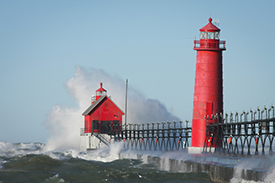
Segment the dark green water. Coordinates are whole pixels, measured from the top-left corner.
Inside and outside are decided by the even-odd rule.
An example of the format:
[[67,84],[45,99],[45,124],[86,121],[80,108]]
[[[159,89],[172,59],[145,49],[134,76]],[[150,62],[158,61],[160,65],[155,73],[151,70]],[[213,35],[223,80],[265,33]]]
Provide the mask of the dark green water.
[[150,182],[154,183],[165,182],[175,183],[182,182],[206,183],[211,181],[209,177],[206,173],[173,173],[161,170],[153,164],[146,164],[140,160],[132,159],[126,159],[110,158],[104,151],[85,153],[74,150],[69,151],[49,152],[44,150],[42,144],[25,144],[21,143],[17,144],[5,143],[0,142],[0,183],[13,182],[26,182],[33,183],[42,182],[46,183],[59,182],[130,182]]
[[6,163],[2,164],[2,168],[0,170],[0,181],[5,182],[157,182],[198,182],[211,182],[207,174],[201,173],[172,173],[164,171],[160,171],[155,165],[149,164],[144,164],[139,160],[128,159],[118,160],[106,163],[97,161],[89,161],[76,158],[68,158],[61,160],[53,159],[47,155],[27,155],[22,157],[18,157],[6,158]]
[[[212,182],[208,173],[192,172],[171,172],[165,170],[170,170],[169,161],[166,160],[170,157],[192,158],[193,161],[199,161],[206,158],[209,163],[218,162],[222,164],[240,163],[235,168],[234,178],[230,181],[233,183],[246,182],[256,182],[252,181],[247,181],[240,178],[243,169],[250,168],[251,169],[267,167],[268,173],[264,182],[275,183],[275,159],[273,156],[268,158],[266,157],[262,159],[258,158],[245,158],[241,159],[237,158],[227,158],[216,156],[202,157],[198,156],[194,156],[180,152],[170,152],[163,154],[163,152],[143,152],[162,158],[161,164],[156,164],[149,163],[146,155],[142,157],[141,160],[137,158],[137,152],[123,149],[120,143],[111,144],[110,147],[104,148],[97,150],[84,152],[78,149],[54,150],[50,150],[46,145],[38,143],[20,143],[14,144],[10,143],[0,142],[0,183],[15,183],[19,182],[36,183],[46,183],[69,182],[73,183],[90,182],[119,182],[126,182],[130,183],[141,182],[160,183],[164,182],[171,183],[186,182],[199,183],[205,183]],[[125,158],[119,160],[119,156]],[[179,169],[178,171],[184,171]],[[220,172],[214,172],[218,174]]]

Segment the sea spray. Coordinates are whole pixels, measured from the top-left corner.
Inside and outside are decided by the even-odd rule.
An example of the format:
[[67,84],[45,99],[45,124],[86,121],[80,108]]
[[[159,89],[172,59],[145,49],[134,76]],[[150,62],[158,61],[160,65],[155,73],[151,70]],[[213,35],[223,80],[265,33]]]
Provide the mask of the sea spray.
[[265,181],[258,181],[258,183],[267,182],[271,183],[275,183],[275,156],[271,155],[266,155],[268,156],[257,156],[250,158],[239,158],[239,163],[237,164],[236,165],[234,169],[234,176],[231,180],[230,182],[233,183],[240,183],[238,182],[245,183],[253,183],[256,181],[250,181],[242,179],[248,176],[249,169],[250,170],[259,171],[261,172],[262,170],[265,174],[265,178],[264,176],[263,179]]
[[41,143],[16,143],[4,142],[0,142],[0,157],[12,157],[21,155],[36,154],[40,154],[44,152],[44,149],[45,145]]
[[64,150],[72,148],[76,148],[75,149],[79,148],[80,140],[80,129],[82,126],[81,122],[82,120],[82,116],[80,115],[82,110],[81,109],[73,109],[63,108],[59,106],[54,106],[52,109],[51,113],[47,116],[48,122],[47,126],[50,132],[50,136],[46,144],[47,149],[48,151],[57,150]]
[[81,160],[92,161],[111,162],[118,159],[119,159],[119,155],[120,153],[123,149],[123,142],[116,142],[112,143],[109,147],[101,148],[101,149],[84,152],[79,150],[80,149],[68,149],[63,151],[60,150],[48,151],[48,147],[43,144],[39,143],[18,143],[0,142],[0,166],[2,166],[2,164],[6,162],[5,158],[22,157],[29,155],[44,155],[48,156],[53,159],[58,160],[64,160],[72,158],[83,159]]
[[119,155],[123,149],[123,143],[122,141],[120,142],[115,142],[111,144],[110,145],[110,146],[102,148],[96,150],[92,150],[85,152],[80,151],[76,150],[71,150],[65,151],[66,156],[67,155],[71,155],[73,158],[77,158],[89,161],[96,161],[107,162],[111,162],[119,159]]
[[[71,108],[58,105],[52,107],[51,111],[47,116],[47,120],[45,124],[50,133],[50,136],[47,141],[46,146],[48,151],[56,150],[79,149],[80,145],[80,128],[83,128],[84,124],[82,114],[91,103],[90,99],[92,95],[94,95],[99,86],[99,83],[102,82],[107,90],[108,93],[120,108],[124,109],[125,91],[125,85],[124,81],[116,76],[112,76],[108,74],[103,70],[99,70],[93,69],[87,70],[77,65],[76,69],[75,76],[68,80],[65,85],[66,89],[70,95],[74,97],[77,103],[77,107]],[[176,116],[167,111],[166,107],[157,100],[153,99],[146,99],[143,94],[129,85],[128,98],[128,116],[127,114],[128,123],[142,123],[171,120],[179,120]]]
[[265,180],[265,182],[275,183],[275,165],[269,169],[266,176],[264,180]]

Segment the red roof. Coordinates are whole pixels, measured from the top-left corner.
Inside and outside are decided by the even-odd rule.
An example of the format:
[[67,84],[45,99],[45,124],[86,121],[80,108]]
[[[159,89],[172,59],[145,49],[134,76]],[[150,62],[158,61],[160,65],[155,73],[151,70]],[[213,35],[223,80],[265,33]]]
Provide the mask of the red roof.
[[105,99],[107,99],[116,106],[116,107],[122,114],[123,116],[124,114],[124,112],[112,101],[109,97],[105,96],[101,96],[95,103],[91,105],[84,111],[82,115],[83,115],[85,116],[90,114],[94,112],[93,111],[105,101],[107,100]]
[[216,26],[212,24],[212,18],[207,19],[209,20],[209,23],[205,26],[200,29],[201,32],[205,31],[208,32],[214,32],[218,31],[219,33],[220,29],[216,27]]

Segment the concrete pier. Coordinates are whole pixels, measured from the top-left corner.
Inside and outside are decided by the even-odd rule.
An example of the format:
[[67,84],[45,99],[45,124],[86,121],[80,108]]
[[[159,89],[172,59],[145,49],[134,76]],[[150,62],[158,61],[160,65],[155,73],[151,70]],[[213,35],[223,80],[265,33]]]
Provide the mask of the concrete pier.
[[244,157],[243,158],[234,156],[208,155],[201,154],[199,155],[191,155],[187,153],[182,154],[182,152],[175,153],[165,153],[161,155],[154,155],[147,152],[142,153],[140,152],[137,154],[127,152],[123,153],[123,151],[120,155],[120,159],[126,158],[139,159],[149,164],[155,164],[159,169],[168,171],[173,172],[202,172],[206,173],[210,177],[212,181],[217,182],[230,182],[231,178],[236,178],[240,179],[258,181],[264,181],[268,170],[271,166],[268,165],[269,159],[265,157],[259,158],[252,157],[248,158]]

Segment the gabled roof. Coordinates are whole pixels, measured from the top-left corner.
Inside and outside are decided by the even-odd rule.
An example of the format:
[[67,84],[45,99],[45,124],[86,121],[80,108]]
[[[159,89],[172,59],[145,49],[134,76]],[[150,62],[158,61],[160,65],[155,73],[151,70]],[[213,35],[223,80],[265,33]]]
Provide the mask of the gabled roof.
[[82,115],[84,115],[84,116],[89,114],[95,107],[96,109],[96,105],[97,106],[106,98],[107,98],[121,111],[124,115],[124,112],[115,104],[116,103],[112,101],[110,97],[109,99],[109,97],[105,95],[106,96],[102,96],[97,100],[96,100],[94,104],[90,105],[83,113]]
[[206,31],[209,32],[207,31],[214,32],[218,31],[219,33],[220,29],[219,28],[212,24],[212,18],[207,19],[209,20],[209,23],[205,26],[200,29],[201,33],[202,31]]

